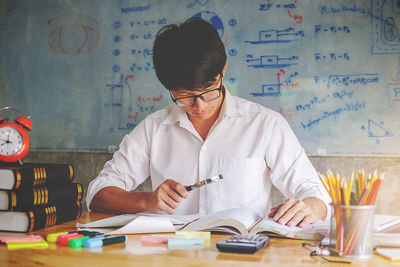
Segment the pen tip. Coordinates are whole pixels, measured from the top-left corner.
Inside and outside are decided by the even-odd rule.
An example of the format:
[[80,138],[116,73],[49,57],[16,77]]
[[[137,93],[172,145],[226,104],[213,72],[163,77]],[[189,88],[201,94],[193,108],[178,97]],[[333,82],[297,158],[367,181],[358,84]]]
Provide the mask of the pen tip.
[[223,179],[223,177],[221,173],[219,176],[219,179]]

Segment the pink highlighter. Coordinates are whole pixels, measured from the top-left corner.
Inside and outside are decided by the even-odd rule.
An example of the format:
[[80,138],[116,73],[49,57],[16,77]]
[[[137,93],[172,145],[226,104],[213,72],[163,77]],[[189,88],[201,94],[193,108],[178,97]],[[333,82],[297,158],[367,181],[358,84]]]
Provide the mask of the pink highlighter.
[[72,232],[74,233],[70,233],[63,235],[61,235],[57,237],[57,244],[61,244],[62,239],[69,237],[72,237],[78,235],[78,233],[76,232]]

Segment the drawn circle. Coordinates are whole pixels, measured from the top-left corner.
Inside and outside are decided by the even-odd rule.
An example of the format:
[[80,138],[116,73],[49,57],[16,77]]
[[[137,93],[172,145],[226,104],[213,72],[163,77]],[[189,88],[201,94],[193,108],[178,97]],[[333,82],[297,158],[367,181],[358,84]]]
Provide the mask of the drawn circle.
[[236,79],[234,78],[230,78],[229,81],[230,84],[235,84],[236,83]]
[[387,41],[392,42],[396,40],[396,36],[397,37],[399,32],[396,26],[396,24],[393,18],[391,17],[390,17],[386,19],[383,25],[383,33],[384,37]]
[[120,70],[120,66],[117,64],[115,64],[115,66],[114,64],[112,68],[114,72],[119,72]]
[[114,57],[115,56],[119,56],[120,54],[120,50],[118,49],[114,49],[113,52]]
[[207,21],[213,25],[215,27],[219,34],[222,39],[224,32],[224,27],[223,23],[221,19],[216,13],[208,11],[202,11],[198,13],[197,13],[192,16],[192,18],[197,17],[197,18],[201,18]]
[[114,42],[117,43],[121,41],[123,39],[119,36],[115,36],[114,38]]
[[230,49],[229,51],[229,55],[232,56],[236,56],[237,54],[237,50],[235,49]]
[[229,25],[233,27],[234,26],[237,24],[237,20],[236,19],[233,19],[229,20]]
[[58,26],[52,30],[48,37],[48,43],[51,48],[56,52],[61,53],[65,55],[79,55],[83,53],[86,53],[92,49],[97,45],[99,41],[100,35],[95,29],[87,25],[81,24],[63,24]]
[[119,21],[115,21],[113,25],[113,27],[117,29],[121,27],[121,22]]

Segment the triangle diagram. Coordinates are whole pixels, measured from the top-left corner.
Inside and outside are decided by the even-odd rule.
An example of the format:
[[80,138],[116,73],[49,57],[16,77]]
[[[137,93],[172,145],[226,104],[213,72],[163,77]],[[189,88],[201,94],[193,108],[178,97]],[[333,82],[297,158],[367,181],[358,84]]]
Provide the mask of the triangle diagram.
[[369,119],[368,122],[369,137],[389,137],[394,135],[391,133],[381,125]]

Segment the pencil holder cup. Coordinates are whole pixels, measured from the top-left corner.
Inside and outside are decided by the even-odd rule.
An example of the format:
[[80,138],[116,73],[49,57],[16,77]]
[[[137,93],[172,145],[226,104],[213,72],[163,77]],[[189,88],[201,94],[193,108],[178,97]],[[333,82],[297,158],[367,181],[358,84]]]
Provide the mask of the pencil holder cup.
[[330,227],[330,247],[334,249],[340,256],[351,258],[370,258],[373,254],[373,224],[375,205],[335,205],[331,204],[334,214],[331,218]]

